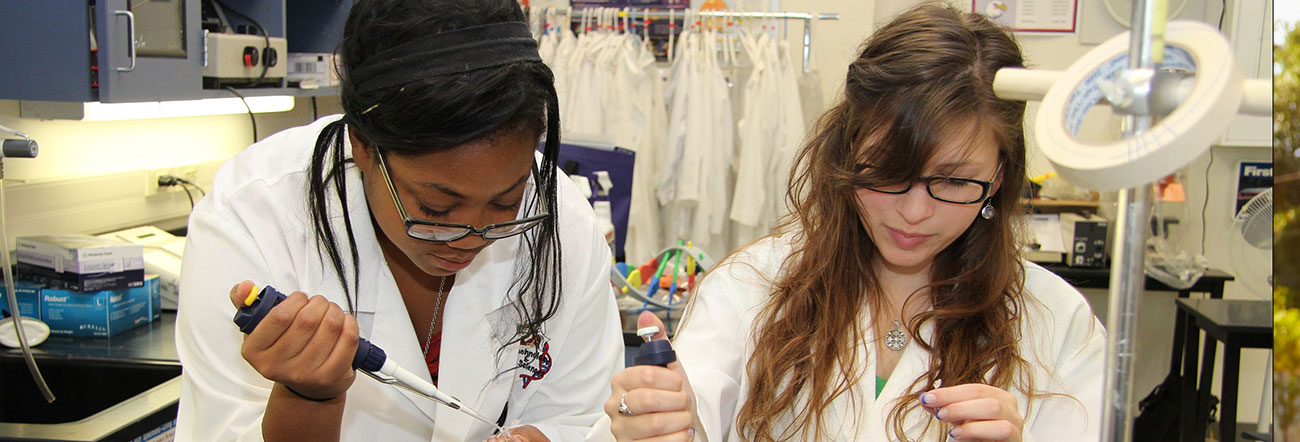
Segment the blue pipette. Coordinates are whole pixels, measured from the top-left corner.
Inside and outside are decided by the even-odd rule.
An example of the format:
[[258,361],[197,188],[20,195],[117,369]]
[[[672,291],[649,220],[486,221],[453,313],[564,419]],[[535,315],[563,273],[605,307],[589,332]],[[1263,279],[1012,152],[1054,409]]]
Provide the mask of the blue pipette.
[[[496,428],[504,435],[508,434],[507,430],[463,404],[460,400],[441,391],[427,381],[396,364],[382,349],[363,338],[359,338],[356,354],[352,362],[353,368],[381,382],[402,388],[464,413]],[[254,285],[233,320],[244,334],[250,334],[270,311],[287,297],[270,285],[260,290]]]

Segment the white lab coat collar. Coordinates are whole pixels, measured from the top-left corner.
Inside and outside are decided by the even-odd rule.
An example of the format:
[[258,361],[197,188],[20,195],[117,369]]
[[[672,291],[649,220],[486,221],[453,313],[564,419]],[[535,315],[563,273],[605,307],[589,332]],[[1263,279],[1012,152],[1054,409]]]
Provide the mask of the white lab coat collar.
[[[913,339],[909,339],[907,346],[878,397],[888,399],[879,401],[875,395],[877,362],[876,348],[873,344],[875,337],[872,327],[864,326],[861,331],[865,342],[858,348],[859,355],[865,355],[866,363],[856,386],[833,401],[824,412],[823,423],[833,425],[838,423],[838,427],[822,428],[829,440],[852,441],[872,440],[880,433],[877,429],[886,429],[885,434],[892,434],[892,423],[889,415],[894,406],[893,398],[902,397],[911,387],[912,381],[925,373],[929,366],[928,355]],[[931,415],[922,411],[914,411],[905,417],[903,426],[906,434],[915,436],[920,435]],[[919,330],[922,337],[928,341],[933,337],[934,328],[932,324],[924,323]],[[870,324],[870,313],[863,313],[863,324]],[[938,427],[934,426],[930,431],[934,435]]]

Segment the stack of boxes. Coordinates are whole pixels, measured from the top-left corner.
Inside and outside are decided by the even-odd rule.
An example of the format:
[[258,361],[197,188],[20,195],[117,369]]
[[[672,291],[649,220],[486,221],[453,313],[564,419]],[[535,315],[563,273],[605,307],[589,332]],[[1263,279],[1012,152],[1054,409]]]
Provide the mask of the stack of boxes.
[[161,303],[158,276],[144,274],[143,247],[118,240],[84,235],[58,235],[52,236],[24,237],[17,239],[16,296],[21,314],[42,320],[49,325],[52,335],[108,337],[161,318]]

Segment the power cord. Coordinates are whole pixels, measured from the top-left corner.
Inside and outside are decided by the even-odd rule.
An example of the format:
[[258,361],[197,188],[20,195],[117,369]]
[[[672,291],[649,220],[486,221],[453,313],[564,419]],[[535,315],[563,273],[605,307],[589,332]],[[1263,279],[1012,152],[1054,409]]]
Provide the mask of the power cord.
[[192,186],[201,193],[201,196],[206,196],[206,192],[198,185],[186,179],[172,175],[159,175],[157,182],[158,187],[164,187],[181,186],[182,190],[184,190],[190,203],[192,211],[194,209],[195,203],[190,188]]
[[180,177],[176,177],[177,181],[186,186],[192,186],[196,190],[198,190],[201,194],[201,196],[206,196],[206,192],[202,188],[196,184],[190,181]]
[[255,116],[246,98],[232,86],[227,85],[223,88],[226,89],[241,99],[241,100],[245,106],[250,119],[252,129],[253,141],[255,144],[258,140],[258,131]]
[[1218,21],[1218,30],[1221,31],[1223,30],[1223,24],[1226,11],[1226,0],[1223,0],[1221,10]]
[[1206,214],[1209,198],[1209,183],[1211,167],[1214,161],[1214,152],[1213,147],[1209,151],[1209,159],[1206,167],[1204,189],[1204,198],[1201,213],[1201,255],[1205,255],[1206,243]]

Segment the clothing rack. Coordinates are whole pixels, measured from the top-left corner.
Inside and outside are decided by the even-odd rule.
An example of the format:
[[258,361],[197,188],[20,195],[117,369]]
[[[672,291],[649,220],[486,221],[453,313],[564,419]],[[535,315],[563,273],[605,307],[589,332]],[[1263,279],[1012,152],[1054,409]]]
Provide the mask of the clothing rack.
[[[811,30],[812,20],[839,20],[839,13],[833,13],[763,12],[723,11],[694,11],[690,13],[699,17],[716,18],[739,18],[800,20],[804,21],[803,32],[803,71],[808,72],[810,68],[811,41],[812,37]],[[617,14],[617,18],[686,19],[686,13],[673,10],[647,10],[639,8],[621,8]],[[552,9],[574,17],[583,17],[587,9],[566,7]],[[595,8],[590,11],[595,11],[600,8]]]

